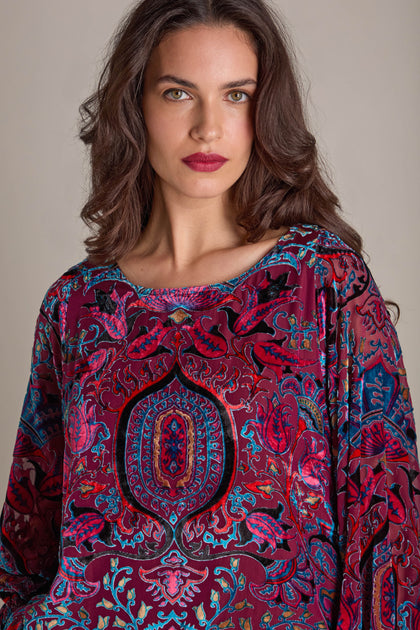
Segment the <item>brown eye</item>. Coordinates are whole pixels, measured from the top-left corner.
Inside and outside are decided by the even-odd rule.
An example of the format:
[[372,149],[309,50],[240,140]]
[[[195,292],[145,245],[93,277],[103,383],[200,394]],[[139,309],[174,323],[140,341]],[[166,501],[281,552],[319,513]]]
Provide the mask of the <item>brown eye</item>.
[[234,102],[237,103],[245,102],[250,97],[245,92],[239,91],[234,91],[229,94],[229,99]]
[[183,90],[176,88],[172,88],[174,89],[167,90],[165,93],[165,97],[169,98],[169,100],[178,100],[176,101],[184,100],[188,97],[187,93]]

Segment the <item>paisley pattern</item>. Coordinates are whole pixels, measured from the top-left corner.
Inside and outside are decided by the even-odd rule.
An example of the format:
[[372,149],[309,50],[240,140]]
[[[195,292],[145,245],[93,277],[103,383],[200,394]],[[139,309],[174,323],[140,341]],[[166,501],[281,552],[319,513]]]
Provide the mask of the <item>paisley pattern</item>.
[[20,422],[1,527],[0,593],[5,602],[0,614],[2,628],[35,630],[124,628],[128,630],[205,630],[420,629],[420,480],[411,405],[399,344],[383,302],[363,260],[334,235],[313,226],[296,226],[259,262],[236,279],[206,287],[152,290],[131,285],[116,266],[96,267],[84,261],[70,270],[55,283],[44,299],[36,328],[31,376]]

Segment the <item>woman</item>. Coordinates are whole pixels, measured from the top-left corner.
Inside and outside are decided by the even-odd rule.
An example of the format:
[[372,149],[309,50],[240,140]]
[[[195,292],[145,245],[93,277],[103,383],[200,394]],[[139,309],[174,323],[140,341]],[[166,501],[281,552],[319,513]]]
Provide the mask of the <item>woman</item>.
[[420,586],[418,465],[410,400],[397,338],[384,304],[360,254],[361,238],[340,218],[337,201],[319,173],[314,140],[305,127],[299,95],[283,36],[261,0],[205,2],[201,0],[146,0],[135,8],[121,28],[97,93],[84,106],[83,140],[92,147],[92,194],[81,215],[95,230],[87,242],[89,259],[66,272],[46,294],[37,323],[32,372],[17,440],[2,524],[1,578],[4,628],[222,628],[419,628]]

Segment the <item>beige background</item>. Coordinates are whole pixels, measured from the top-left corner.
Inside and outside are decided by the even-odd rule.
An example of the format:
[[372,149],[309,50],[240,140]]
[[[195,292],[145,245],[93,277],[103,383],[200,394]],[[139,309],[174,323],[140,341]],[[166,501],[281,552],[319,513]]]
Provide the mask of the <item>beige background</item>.
[[[28,376],[33,329],[38,307],[48,286],[64,271],[83,256],[81,223],[78,216],[87,188],[87,160],[77,136],[77,106],[92,90],[109,36],[130,2],[117,0],[0,0],[1,130],[1,270],[1,379],[2,427],[0,445],[0,502],[4,496],[15,433]],[[277,0],[276,4],[283,12],[296,45],[306,91],[310,88],[308,103],[313,127],[329,166],[348,219],[363,233],[371,268],[384,296],[398,301],[403,314],[398,326],[415,407],[420,410],[420,382],[417,364],[420,355],[418,270],[419,266],[420,78],[420,3],[416,0]]]

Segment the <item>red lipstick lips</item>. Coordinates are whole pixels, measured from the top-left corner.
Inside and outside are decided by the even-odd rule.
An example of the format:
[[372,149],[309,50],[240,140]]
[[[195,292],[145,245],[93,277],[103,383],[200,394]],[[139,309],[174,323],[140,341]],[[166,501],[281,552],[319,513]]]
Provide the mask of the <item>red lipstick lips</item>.
[[227,160],[227,159],[220,155],[213,153],[206,154],[200,152],[188,156],[181,159],[187,166],[193,170],[203,172],[210,172],[215,171],[222,167]]

